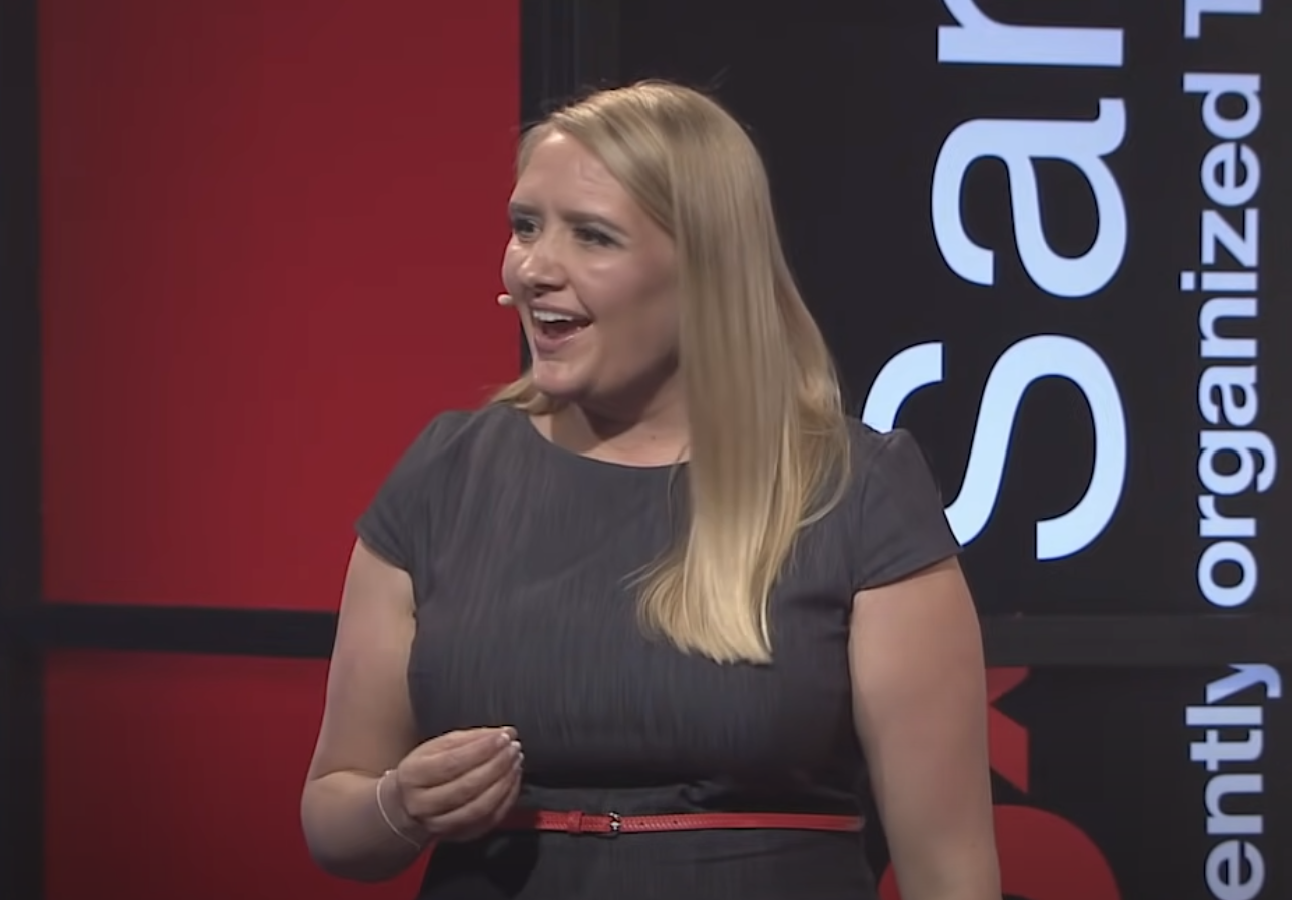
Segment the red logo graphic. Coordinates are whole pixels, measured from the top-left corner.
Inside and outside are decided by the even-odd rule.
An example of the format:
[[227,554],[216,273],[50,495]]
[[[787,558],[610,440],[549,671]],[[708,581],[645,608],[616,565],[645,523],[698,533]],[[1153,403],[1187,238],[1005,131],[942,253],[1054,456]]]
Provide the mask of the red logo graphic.
[[[1101,850],[1076,825],[1053,813],[1035,807],[1011,804],[995,805],[995,826],[1003,894],[1030,900],[1120,900],[1120,892],[1111,869]],[[989,730],[990,756],[993,770],[1022,793],[1029,793],[1030,756],[1028,730],[999,711],[994,703],[1023,683],[1030,674],[1028,668],[1001,668],[988,671]],[[892,866],[885,871],[880,886],[881,900],[901,900]]]

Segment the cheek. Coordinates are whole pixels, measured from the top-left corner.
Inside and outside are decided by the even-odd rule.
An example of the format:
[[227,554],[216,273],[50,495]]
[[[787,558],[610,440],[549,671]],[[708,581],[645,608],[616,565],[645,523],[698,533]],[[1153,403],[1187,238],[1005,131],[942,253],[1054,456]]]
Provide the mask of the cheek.
[[514,240],[509,240],[505,247],[502,259],[501,274],[502,282],[508,293],[515,295],[519,293],[521,287],[520,270],[523,260],[523,249],[517,246]]
[[608,325],[616,351],[625,358],[659,357],[675,351],[679,341],[680,307],[675,295],[667,291],[658,292],[652,291],[615,298],[616,302],[604,305],[600,311],[603,321]]

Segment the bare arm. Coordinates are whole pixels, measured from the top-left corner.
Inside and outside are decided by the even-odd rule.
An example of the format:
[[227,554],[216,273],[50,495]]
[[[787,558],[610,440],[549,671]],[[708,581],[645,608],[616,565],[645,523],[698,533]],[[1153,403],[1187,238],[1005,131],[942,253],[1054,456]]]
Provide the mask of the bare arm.
[[[323,869],[337,876],[364,881],[384,880],[400,873],[419,857],[419,848],[397,834],[383,821],[376,797],[378,778],[397,764],[417,743],[406,675],[414,627],[414,600],[410,577],[356,542],[346,575],[322,721],[301,801],[302,826],[311,855]],[[389,778],[382,784],[384,809],[404,834],[424,843],[417,825],[405,814]]]
[[869,762],[872,787],[888,841],[903,900],[1002,900],[994,836],[986,729],[987,706],[981,636],[972,600],[956,560],[947,560],[901,581],[858,593],[854,601],[850,653],[854,700],[854,721]]

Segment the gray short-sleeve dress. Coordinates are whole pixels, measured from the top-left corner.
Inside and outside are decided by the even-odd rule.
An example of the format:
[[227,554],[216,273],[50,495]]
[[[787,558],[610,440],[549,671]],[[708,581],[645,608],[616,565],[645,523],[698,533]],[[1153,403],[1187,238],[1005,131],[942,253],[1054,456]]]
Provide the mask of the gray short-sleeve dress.
[[[959,552],[928,469],[914,439],[902,430],[882,435],[853,422],[853,477],[843,503],[804,532],[770,602],[775,661],[770,666],[720,665],[645,636],[638,626],[634,596],[624,582],[666,549],[684,518],[686,467],[634,468],[587,459],[549,442],[519,410],[495,405],[437,416],[404,454],[356,525],[360,537],[375,552],[411,573],[418,620],[407,676],[419,733],[426,739],[455,729],[508,724],[517,727],[526,757],[521,806],[536,809],[629,815],[740,811],[857,814],[867,805],[865,764],[852,722],[848,655],[849,617],[855,591],[894,580]],[[859,834],[798,830],[716,830],[604,836],[509,832],[434,849],[419,896],[428,900],[608,900],[865,900],[875,893]]]

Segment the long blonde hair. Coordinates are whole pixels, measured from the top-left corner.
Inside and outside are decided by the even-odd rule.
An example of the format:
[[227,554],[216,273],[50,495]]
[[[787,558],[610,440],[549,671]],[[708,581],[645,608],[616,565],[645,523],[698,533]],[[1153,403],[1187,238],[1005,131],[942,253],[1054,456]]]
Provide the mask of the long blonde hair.
[[[768,610],[771,591],[790,558],[800,530],[836,505],[849,475],[849,438],[838,379],[823,337],[802,300],[782,250],[763,161],[743,128],[717,103],[696,91],[666,82],[650,81],[596,93],[550,115],[522,137],[517,167],[522,171],[535,144],[553,132],[561,132],[591,150],[652,218],[673,238],[677,247],[681,304],[679,363],[690,428],[689,461],[690,522],[683,539],[639,577],[640,613],[647,630],[664,636],[681,649],[724,662],[769,663],[773,653]],[[494,396],[494,400],[537,414],[555,411],[557,404],[538,392],[527,373]]]

